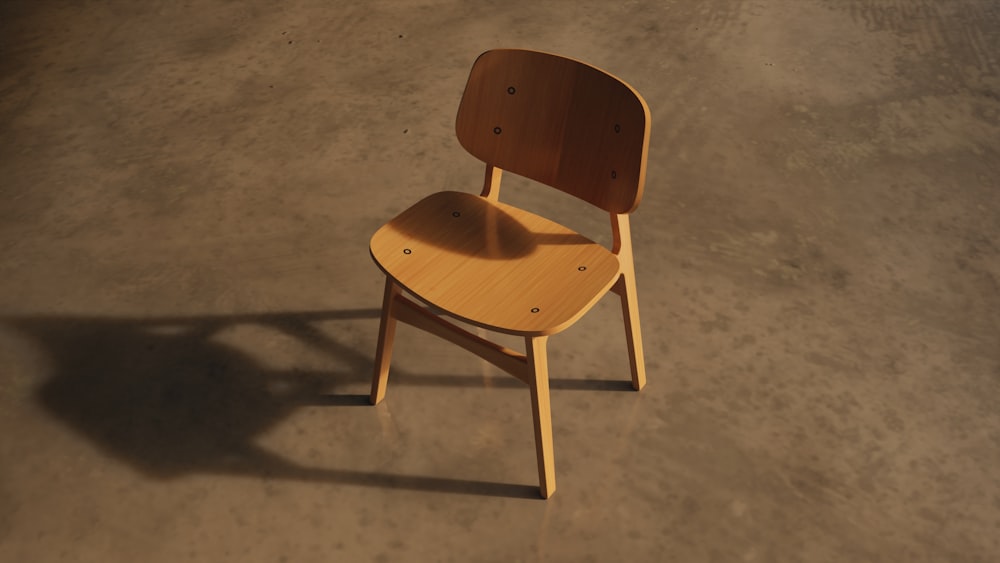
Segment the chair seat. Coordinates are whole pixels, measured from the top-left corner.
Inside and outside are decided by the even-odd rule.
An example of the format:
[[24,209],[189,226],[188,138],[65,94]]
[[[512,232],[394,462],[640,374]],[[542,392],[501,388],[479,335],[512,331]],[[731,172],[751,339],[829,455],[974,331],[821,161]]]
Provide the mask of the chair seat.
[[515,207],[467,193],[445,191],[428,196],[400,214],[377,231],[371,239],[370,248],[373,259],[384,272],[410,293],[434,308],[471,324],[504,333],[527,336],[549,335],[565,329],[580,317],[616,283],[620,273],[619,259],[605,247],[555,222]]

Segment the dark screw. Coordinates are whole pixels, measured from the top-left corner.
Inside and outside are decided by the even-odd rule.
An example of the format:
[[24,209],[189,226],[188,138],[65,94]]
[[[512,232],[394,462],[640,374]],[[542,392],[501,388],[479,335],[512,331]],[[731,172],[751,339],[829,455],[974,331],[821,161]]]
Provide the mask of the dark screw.
[[408,255],[412,253],[411,249],[407,248],[403,250],[403,253]]
[[453,217],[460,217],[460,215],[461,215],[459,211],[454,211],[452,214]]
[[614,130],[616,133],[620,133],[621,132],[621,128],[620,124],[615,124],[614,129]]
[[611,178],[614,179],[618,178],[617,177],[617,172],[613,170],[612,170],[611,174]]
[[507,90],[508,94],[512,94],[511,95],[515,94],[516,90],[513,86],[509,86]]
[[502,132],[502,129],[498,126],[496,127],[494,127],[493,132],[498,135]]
[[585,271],[587,269],[586,266],[579,266],[578,269],[578,271]]
[[537,307],[535,307],[531,309],[532,314],[533,313],[537,313],[541,310]]

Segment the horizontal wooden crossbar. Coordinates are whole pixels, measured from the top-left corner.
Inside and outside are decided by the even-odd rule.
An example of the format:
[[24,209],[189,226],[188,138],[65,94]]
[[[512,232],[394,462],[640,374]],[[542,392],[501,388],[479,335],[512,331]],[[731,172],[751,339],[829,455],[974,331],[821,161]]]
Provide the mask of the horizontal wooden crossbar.
[[480,337],[444,319],[403,295],[395,295],[392,315],[398,320],[447,340],[473,353],[525,383],[530,384],[533,375],[529,369],[526,356],[516,351]]

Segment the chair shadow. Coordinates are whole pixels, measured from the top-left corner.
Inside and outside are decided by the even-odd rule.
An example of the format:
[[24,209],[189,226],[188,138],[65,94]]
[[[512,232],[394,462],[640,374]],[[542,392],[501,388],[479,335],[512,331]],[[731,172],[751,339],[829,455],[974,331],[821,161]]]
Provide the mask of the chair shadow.
[[[316,323],[329,321],[379,318],[378,308],[339,311],[147,318],[120,318],[69,316],[37,316],[0,319],[37,344],[51,362],[51,374],[37,387],[36,400],[46,411],[93,442],[101,451],[154,478],[167,479],[195,473],[219,473],[432,492],[539,499],[537,486],[303,466],[257,446],[254,439],[304,405],[340,407],[369,405],[367,395],[330,393],[341,385],[368,382],[373,359],[327,335]],[[270,369],[216,336],[224,329],[247,324],[268,327],[323,351],[348,367],[337,372]],[[412,375],[394,367],[389,385],[485,386],[482,378],[438,375]],[[629,382],[557,380],[551,382],[552,389],[631,389]],[[490,387],[523,387],[522,383],[513,379],[490,378]]]

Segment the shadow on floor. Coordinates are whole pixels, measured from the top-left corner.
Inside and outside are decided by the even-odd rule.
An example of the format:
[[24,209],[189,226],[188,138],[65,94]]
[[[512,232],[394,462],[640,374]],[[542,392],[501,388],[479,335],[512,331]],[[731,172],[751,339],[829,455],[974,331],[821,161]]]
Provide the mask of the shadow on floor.
[[[538,499],[536,486],[300,466],[255,445],[255,438],[304,405],[341,407],[368,405],[367,395],[329,395],[329,389],[368,381],[372,367],[372,358],[330,337],[316,325],[321,322],[379,318],[377,308],[342,311],[137,319],[89,317],[28,317],[1,320],[34,340],[53,364],[48,378],[38,387],[37,400],[47,411],[94,442],[103,451],[156,478],[169,478],[194,473],[221,473],[438,492]],[[239,325],[254,325],[273,329],[325,351],[348,369],[343,373],[268,369],[242,351],[215,337],[223,330]],[[411,375],[394,368],[389,385],[483,386],[482,377]],[[552,380],[553,389],[631,389],[629,381]],[[497,377],[493,387],[524,387],[520,381]]]

